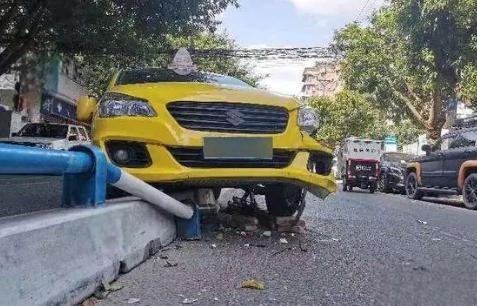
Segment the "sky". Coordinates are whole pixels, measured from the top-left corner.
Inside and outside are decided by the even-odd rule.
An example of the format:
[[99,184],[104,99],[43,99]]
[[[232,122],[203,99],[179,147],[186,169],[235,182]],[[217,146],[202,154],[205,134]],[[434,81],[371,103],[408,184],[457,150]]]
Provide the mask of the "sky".
[[[383,5],[385,0],[239,0],[240,8],[230,7],[220,16],[222,29],[242,48],[298,47],[313,47],[317,46],[324,47],[328,46],[336,30],[353,21],[366,22],[368,16],[376,9]],[[302,74],[305,67],[313,66],[314,61],[309,59],[296,61],[277,61],[255,62],[251,63],[254,67],[254,73],[261,75],[269,75],[259,84],[274,92],[289,95],[300,95]]]

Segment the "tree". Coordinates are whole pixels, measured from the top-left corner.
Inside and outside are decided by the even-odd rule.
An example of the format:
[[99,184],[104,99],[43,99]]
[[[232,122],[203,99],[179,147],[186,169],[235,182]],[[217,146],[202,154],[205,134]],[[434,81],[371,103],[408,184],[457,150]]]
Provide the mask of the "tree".
[[374,16],[369,26],[363,27],[355,23],[349,25],[337,33],[334,40],[334,48],[344,55],[342,71],[347,88],[368,94],[375,106],[385,111],[391,119],[399,121],[404,118],[408,118],[425,129],[430,141],[438,139],[446,120],[447,100],[456,97],[464,98],[470,105],[477,99],[477,90],[472,80],[476,80],[477,76],[475,55],[477,50],[476,24],[477,20],[476,2],[467,0],[393,0],[391,4],[380,11]]
[[442,1],[428,0],[424,1],[394,0],[392,8],[395,12],[399,33],[407,38],[408,54],[412,64],[425,66],[436,74],[438,80],[445,89],[469,105],[477,103],[477,96],[475,90],[477,78],[477,2],[470,0],[446,0]]
[[93,1],[85,0],[3,0],[0,4],[0,59],[0,75],[6,72],[23,56],[29,51],[48,50],[53,50],[58,53],[92,55],[104,56],[121,54],[125,56],[136,53],[139,47],[143,47],[145,43],[165,46],[166,36],[171,33],[185,35],[207,30],[213,30],[217,24],[215,16],[222,11],[229,5],[237,5],[237,0],[99,0]]
[[416,142],[417,136],[426,132],[417,126],[410,120],[402,120],[402,121],[388,125],[385,131],[386,135],[393,135],[397,137],[399,147]]
[[317,139],[329,146],[334,147],[343,139],[350,136],[363,137],[368,137],[378,139],[382,139],[385,133],[383,121],[380,115],[365,96],[355,91],[344,90],[333,97],[315,97],[310,100],[310,105],[318,112],[320,119],[320,128],[316,134]]

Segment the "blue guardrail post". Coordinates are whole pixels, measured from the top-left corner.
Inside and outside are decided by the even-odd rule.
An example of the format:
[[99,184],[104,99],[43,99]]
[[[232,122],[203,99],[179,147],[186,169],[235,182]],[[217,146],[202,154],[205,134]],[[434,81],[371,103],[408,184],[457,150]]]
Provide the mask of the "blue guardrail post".
[[0,144],[0,174],[46,175],[64,176],[64,180],[62,204],[63,207],[82,206],[95,206],[104,204],[106,195],[107,173],[108,164],[105,155],[96,147],[91,145],[74,147],[69,151],[50,150],[46,149],[17,145],[5,144]]
[[64,174],[62,206],[65,207],[72,207],[80,205],[85,206],[93,206],[104,205],[106,197],[107,175],[108,163],[104,154],[100,149],[91,145],[83,146],[73,147],[69,152],[82,152],[88,154],[89,158],[93,161],[94,165],[89,171],[78,174]]
[[194,213],[191,219],[186,219],[176,218],[177,230],[177,234],[179,238],[187,240],[200,240],[202,237],[200,218],[199,208],[195,203],[191,203],[194,210]]

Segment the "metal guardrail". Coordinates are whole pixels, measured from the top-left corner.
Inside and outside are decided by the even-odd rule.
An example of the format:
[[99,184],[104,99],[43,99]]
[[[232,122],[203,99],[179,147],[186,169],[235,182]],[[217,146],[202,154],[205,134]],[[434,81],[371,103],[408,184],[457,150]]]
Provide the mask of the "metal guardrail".
[[0,174],[20,174],[64,176],[62,204],[63,207],[85,206],[95,206],[104,205],[106,198],[106,185],[110,184],[128,193],[138,197],[182,219],[191,219],[194,214],[193,208],[182,203],[113,165],[108,162],[103,152],[95,146],[80,146],[74,147],[69,151],[60,151],[6,144],[0,144]]

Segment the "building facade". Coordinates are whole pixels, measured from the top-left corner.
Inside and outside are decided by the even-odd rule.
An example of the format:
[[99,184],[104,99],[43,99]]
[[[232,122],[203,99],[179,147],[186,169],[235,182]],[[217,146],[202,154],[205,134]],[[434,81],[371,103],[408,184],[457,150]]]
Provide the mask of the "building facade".
[[332,96],[339,92],[342,88],[342,85],[340,73],[340,63],[335,61],[325,61],[321,62],[317,62],[314,67],[306,68],[304,69],[302,84],[303,82],[302,90],[302,94],[304,97],[321,96]]

